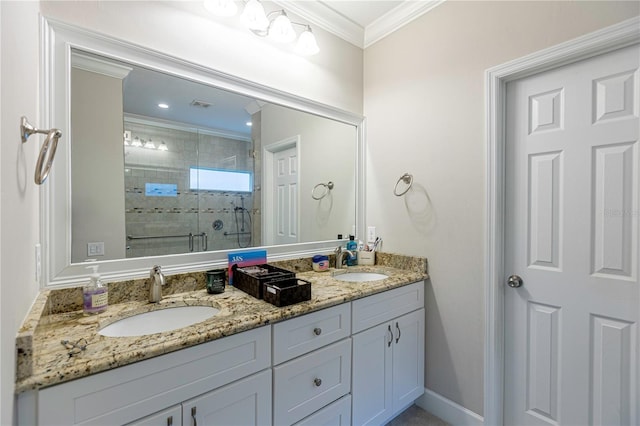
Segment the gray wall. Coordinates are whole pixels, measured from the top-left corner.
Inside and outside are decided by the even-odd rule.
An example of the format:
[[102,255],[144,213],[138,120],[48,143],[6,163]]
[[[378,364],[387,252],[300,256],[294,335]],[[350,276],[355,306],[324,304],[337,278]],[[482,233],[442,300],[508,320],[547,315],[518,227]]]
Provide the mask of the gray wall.
[[[352,232],[352,227],[355,223],[355,195],[356,131],[353,126],[275,105],[269,104],[262,109],[261,145],[266,146],[300,134],[300,169],[305,171],[299,176],[300,216],[300,242],[334,239],[339,232],[345,235]],[[311,193],[316,184],[334,181],[334,188],[328,196],[321,200],[312,200]],[[317,188],[318,195],[323,192]]]
[[[123,123],[123,95],[121,79],[79,69],[72,68],[71,106],[72,138],[71,166],[73,171],[72,190],[72,262],[82,262],[89,258],[100,260],[120,259],[125,257],[125,231],[124,208]],[[89,256],[86,244],[90,242],[103,242],[105,250],[104,256]]]
[[[431,279],[426,294],[426,387],[479,414],[483,413],[484,266],[483,259],[485,145],[484,134],[484,71],[488,68],[640,14],[640,2],[480,2],[448,1],[365,50],[364,92],[368,149],[367,176],[367,224],[374,225],[384,239],[383,250],[429,257]],[[422,217],[411,216],[412,205],[427,204],[425,198],[416,192],[401,198],[394,197],[390,190],[403,172],[413,173],[416,184],[425,186],[431,200],[431,209]]]

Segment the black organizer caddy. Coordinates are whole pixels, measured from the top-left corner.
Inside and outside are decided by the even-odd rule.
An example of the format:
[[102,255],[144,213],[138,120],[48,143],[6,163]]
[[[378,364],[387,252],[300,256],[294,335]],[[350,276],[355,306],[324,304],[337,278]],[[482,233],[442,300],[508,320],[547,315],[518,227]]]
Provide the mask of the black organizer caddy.
[[[294,272],[266,264],[262,264],[244,268],[232,265],[233,275],[233,286],[258,299],[263,299],[269,303],[279,307],[297,303],[303,301],[310,300],[311,296],[311,283],[305,280],[297,279]],[[259,272],[254,270],[259,269]]]

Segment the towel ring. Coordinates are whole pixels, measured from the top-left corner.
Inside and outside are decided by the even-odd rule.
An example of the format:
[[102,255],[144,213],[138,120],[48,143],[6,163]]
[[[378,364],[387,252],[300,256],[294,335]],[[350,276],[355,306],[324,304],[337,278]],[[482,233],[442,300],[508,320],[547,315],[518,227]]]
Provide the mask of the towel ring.
[[[394,195],[399,196],[401,196],[407,193],[412,186],[413,180],[413,176],[408,173],[404,173],[398,180],[395,185],[394,190]],[[407,186],[405,190],[399,193],[398,192],[398,186],[402,180]]]
[[54,159],[59,139],[62,135],[60,130],[53,128],[49,130],[40,130],[36,128],[28,122],[27,118],[23,116],[21,120],[20,128],[21,140],[24,144],[32,134],[46,134],[47,136],[40,150],[39,156],[36,165],[34,180],[36,184],[40,185],[44,183],[48,176]]
[[[327,183],[320,183],[314,186],[313,190],[311,195],[314,200],[320,200],[329,194],[330,190],[334,189],[334,184],[331,180]],[[324,187],[324,191],[323,191],[320,196],[316,195],[316,189],[320,187]]]

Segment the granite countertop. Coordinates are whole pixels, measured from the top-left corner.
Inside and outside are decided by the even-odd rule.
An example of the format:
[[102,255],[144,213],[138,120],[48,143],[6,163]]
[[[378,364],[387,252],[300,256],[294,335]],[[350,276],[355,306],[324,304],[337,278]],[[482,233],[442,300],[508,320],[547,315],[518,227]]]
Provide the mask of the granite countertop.
[[[360,283],[338,281],[328,272],[301,271],[296,276],[312,283],[312,300],[279,308],[227,285],[224,293],[212,295],[205,292],[202,281],[195,286],[200,288],[164,295],[161,302],[153,305],[141,298],[112,303],[112,292],[119,292],[119,287],[109,285],[110,306],[105,313],[87,317],[74,305],[52,308],[53,292],[62,290],[44,290],[36,300],[16,339],[17,365],[16,393],[47,387],[227,336],[416,282],[427,278],[426,259],[403,256],[384,258],[378,253],[378,259],[389,261],[373,266],[356,266],[348,269],[384,273],[390,277],[382,280]],[[97,333],[99,329],[122,318],[151,310],[189,305],[211,306],[221,310],[218,314],[202,322],[176,330],[137,337],[106,337]],[[75,342],[86,338],[86,349],[73,356],[68,355],[69,350],[60,342],[64,340]],[[288,264],[290,270],[306,269],[294,264]]]

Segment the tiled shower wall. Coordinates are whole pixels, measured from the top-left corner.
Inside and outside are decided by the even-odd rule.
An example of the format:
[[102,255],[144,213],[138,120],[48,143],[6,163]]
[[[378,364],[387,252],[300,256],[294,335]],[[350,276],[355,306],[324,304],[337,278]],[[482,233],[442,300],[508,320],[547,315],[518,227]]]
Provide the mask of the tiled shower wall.
[[[250,171],[255,175],[261,175],[254,170],[253,148],[251,142],[217,136],[196,130],[185,130],[125,121],[125,130],[130,131],[132,140],[136,137],[145,141],[151,139],[157,147],[162,141],[167,145],[168,151],[162,151],[139,147],[125,146],[125,197],[127,248],[127,257],[151,256],[190,252],[188,233],[194,234],[193,251],[204,251],[204,238],[197,235],[205,233],[207,241],[206,251],[241,248],[260,245],[260,222],[259,211],[254,205],[254,193],[239,193],[189,190],[189,168],[193,166],[212,168]],[[177,185],[176,196],[145,196],[146,183]],[[213,223],[218,220],[222,222],[222,228],[214,230]],[[244,204],[246,211],[235,210]],[[243,229],[246,234],[235,235]]]

